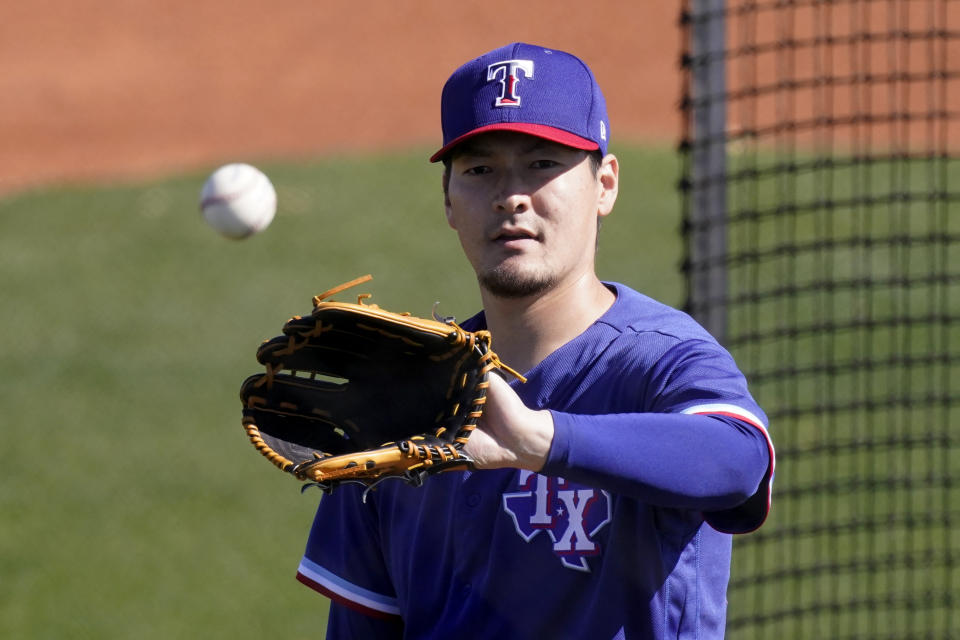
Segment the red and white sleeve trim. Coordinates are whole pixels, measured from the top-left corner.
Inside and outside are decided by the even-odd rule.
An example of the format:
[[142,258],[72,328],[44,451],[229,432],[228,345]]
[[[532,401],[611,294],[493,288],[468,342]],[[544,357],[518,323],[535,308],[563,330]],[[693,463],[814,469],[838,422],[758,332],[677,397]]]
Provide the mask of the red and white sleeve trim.
[[682,410],[682,414],[708,415],[723,415],[741,420],[760,430],[764,435],[772,450],[772,445],[764,421],[750,411],[736,405],[721,403],[712,403],[692,406]]
[[297,580],[332,600],[366,615],[381,618],[390,618],[400,615],[400,609],[396,598],[378,593],[365,589],[343,579],[308,559],[303,557],[298,568],[297,575]]

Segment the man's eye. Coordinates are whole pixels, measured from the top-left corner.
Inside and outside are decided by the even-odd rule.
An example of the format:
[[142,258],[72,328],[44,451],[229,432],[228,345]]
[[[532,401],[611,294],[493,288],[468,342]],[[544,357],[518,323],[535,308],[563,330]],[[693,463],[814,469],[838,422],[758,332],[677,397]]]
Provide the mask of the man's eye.
[[488,173],[491,171],[490,167],[481,165],[468,168],[464,171],[464,175],[480,175]]
[[533,162],[531,165],[532,168],[541,169],[547,169],[555,167],[560,164],[556,161],[548,159],[541,159]]

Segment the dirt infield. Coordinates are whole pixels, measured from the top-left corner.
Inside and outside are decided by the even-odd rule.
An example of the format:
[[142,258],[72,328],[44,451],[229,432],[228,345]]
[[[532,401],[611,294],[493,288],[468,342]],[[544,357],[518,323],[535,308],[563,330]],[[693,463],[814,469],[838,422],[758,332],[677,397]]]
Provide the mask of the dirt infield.
[[0,31],[0,192],[63,181],[111,181],[159,175],[236,159],[286,157],[351,150],[361,151],[439,142],[439,89],[453,68],[478,53],[518,39],[576,52],[590,63],[607,93],[615,141],[651,139],[674,142],[678,135],[678,3],[611,0],[579,2],[489,0],[479,9],[472,3],[427,0],[404,3],[285,0],[281,3],[258,0],[149,2],[145,0],[38,0],[28,3],[7,3]]

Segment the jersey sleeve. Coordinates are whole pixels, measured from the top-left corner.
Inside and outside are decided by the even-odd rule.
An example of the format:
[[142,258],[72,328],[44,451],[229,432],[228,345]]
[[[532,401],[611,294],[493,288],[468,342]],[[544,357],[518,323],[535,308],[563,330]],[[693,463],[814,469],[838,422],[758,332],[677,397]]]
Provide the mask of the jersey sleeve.
[[398,617],[380,618],[362,614],[354,609],[332,601],[329,613],[325,640],[354,640],[358,638],[375,638],[379,640],[401,640],[403,636],[403,621]]
[[645,370],[620,369],[617,374],[628,379],[616,384],[630,386],[629,394],[636,398],[636,405],[616,413],[599,415],[578,412],[575,405],[569,410],[552,412],[555,428],[554,440],[543,472],[638,498],[655,506],[700,510],[712,527],[727,533],[743,533],[760,527],[769,511],[775,454],[767,429],[767,419],[748,392],[745,380],[724,348],[706,341],[692,340],[679,343],[659,356],[653,366]]
[[[297,580],[347,609],[369,617],[398,621],[400,610],[381,550],[377,513],[371,499],[364,503],[359,494],[359,487],[345,486],[321,499],[297,573]],[[349,615],[340,622],[349,623]],[[336,621],[332,615],[331,626]]]

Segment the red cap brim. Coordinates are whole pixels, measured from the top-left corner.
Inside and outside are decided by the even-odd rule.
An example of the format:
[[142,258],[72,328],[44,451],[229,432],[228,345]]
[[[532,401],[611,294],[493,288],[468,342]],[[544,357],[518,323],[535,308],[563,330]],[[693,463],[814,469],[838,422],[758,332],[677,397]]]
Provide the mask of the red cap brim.
[[599,144],[566,131],[545,125],[522,123],[497,123],[480,127],[458,137],[447,144],[430,157],[430,162],[436,162],[442,160],[454,147],[468,139],[489,131],[512,131],[530,135],[548,140],[574,148],[591,151],[598,150]]

